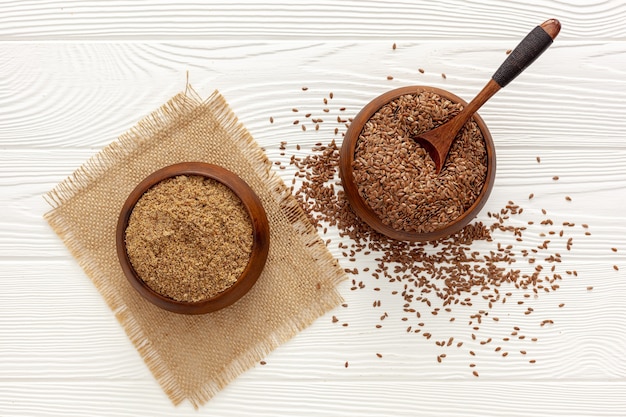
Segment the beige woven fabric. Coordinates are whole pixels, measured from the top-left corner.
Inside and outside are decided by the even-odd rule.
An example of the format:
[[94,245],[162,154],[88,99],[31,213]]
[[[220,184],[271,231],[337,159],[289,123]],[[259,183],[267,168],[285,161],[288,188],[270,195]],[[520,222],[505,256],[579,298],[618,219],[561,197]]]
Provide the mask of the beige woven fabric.
[[[238,375],[256,364],[273,349],[292,337],[319,317],[342,302],[335,288],[346,276],[279,177],[270,172],[270,162],[218,92],[204,102],[190,89],[174,98],[87,162],[45,197],[54,208],[44,216],[98,288],[163,389],[175,404],[188,400],[196,407],[207,401]],[[271,242],[267,264],[257,283],[247,295],[228,308],[202,316],[189,316],[168,312],[152,305],[136,293],[124,277],[116,255],[115,228],[120,210],[128,194],[143,178],[159,168],[184,161],[201,161],[220,165],[236,173],[250,185],[262,201],[270,222]]]

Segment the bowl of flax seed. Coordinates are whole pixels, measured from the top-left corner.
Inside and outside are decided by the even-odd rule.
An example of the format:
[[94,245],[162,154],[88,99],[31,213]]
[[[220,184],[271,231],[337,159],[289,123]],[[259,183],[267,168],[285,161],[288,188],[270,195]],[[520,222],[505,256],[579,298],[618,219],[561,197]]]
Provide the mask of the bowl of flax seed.
[[393,239],[411,241],[429,241],[448,236],[460,230],[472,220],[484,206],[493,186],[496,166],[495,149],[489,130],[480,116],[476,113],[457,135],[441,172],[437,175],[434,163],[420,144],[413,139],[417,135],[443,124],[459,112],[467,103],[452,93],[434,87],[418,86],[407,86],[384,93],[367,104],[355,117],[346,132],[340,152],[339,172],[346,197],[356,215],[376,231]]
[[197,162],[184,162],[160,169],[141,181],[126,199],[119,216],[116,233],[117,254],[124,274],[134,289],[143,297],[158,307],[181,314],[204,314],[229,306],[245,295],[253,286],[263,270],[269,251],[269,223],[261,201],[248,184],[232,172],[220,166]]

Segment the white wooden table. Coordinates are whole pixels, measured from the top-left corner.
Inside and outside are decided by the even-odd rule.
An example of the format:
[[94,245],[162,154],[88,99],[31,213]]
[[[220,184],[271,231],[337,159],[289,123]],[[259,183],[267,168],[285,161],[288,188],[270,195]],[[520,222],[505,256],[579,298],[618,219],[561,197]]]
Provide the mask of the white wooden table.
[[[626,154],[626,8],[622,0],[537,1],[370,1],[305,3],[240,1],[233,5],[208,2],[4,1],[0,3],[0,342],[0,416],[244,415],[265,416],[439,415],[444,416],[626,416]],[[554,45],[526,72],[492,99],[480,112],[495,138],[498,160],[497,182],[481,218],[514,199],[530,211],[546,208],[558,218],[589,225],[592,236],[582,239],[568,262],[580,277],[563,281],[561,290],[539,298],[536,304],[555,320],[555,325],[535,330],[540,340],[532,347],[536,364],[484,354],[478,379],[469,372],[467,355],[455,354],[439,365],[431,342],[408,336],[398,316],[376,332],[372,290],[350,291],[349,281],[339,288],[350,306],[324,317],[266,358],[267,364],[246,372],[197,412],[188,403],[175,408],[162,392],[94,286],[41,216],[49,209],[42,196],[90,157],[184,87],[188,71],[190,84],[204,97],[218,88],[272,160],[278,159],[281,140],[305,149],[332,136],[330,127],[305,134],[293,124],[292,107],[322,109],[321,99],[333,91],[333,106],[346,106],[346,115],[353,115],[374,96],[397,86],[420,84],[441,87],[469,100],[485,83],[512,47],[534,26],[553,16],[564,26]],[[346,267],[352,267],[334,243],[329,247]],[[351,324],[347,328],[331,323],[332,314]],[[400,307],[398,300],[382,294],[386,303]],[[287,169],[279,173],[289,182],[292,176]],[[337,231],[331,228],[327,237],[337,240]],[[376,262],[363,260],[360,269]]]

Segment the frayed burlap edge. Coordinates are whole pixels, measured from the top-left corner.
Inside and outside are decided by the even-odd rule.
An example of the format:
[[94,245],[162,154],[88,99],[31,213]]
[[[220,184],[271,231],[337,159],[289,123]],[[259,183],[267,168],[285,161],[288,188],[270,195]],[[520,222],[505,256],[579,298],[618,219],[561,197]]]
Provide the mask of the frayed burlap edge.
[[[71,253],[98,289],[166,394],[176,406],[187,399],[195,408],[202,406],[239,375],[255,365],[260,359],[310,325],[318,318],[344,301],[334,287],[347,278],[337,261],[331,254],[302,209],[280,177],[270,170],[271,163],[248,131],[238,120],[221,94],[217,90],[204,102],[189,85],[184,93],[179,93],[158,109],[140,121],[136,126],[92,157],[71,175],[43,197],[53,208],[43,216],[66,245]],[[311,255],[328,277],[327,284],[331,287],[317,303],[310,305],[251,349],[239,356],[238,360],[227,365],[219,380],[206,382],[194,395],[186,395],[180,390],[176,378],[161,359],[133,317],[132,313],[124,304],[115,288],[94,263],[89,260],[79,241],[72,236],[71,229],[57,213],[56,209],[89,186],[92,181],[97,181],[99,175],[135,152],[140,152],[142,147],[153,142],[172,128],[173,123],[192,116],[202,107],[208,107],[226,130],[232,134],[232,139],[247,157],[256,174],[265,182],[273,197]]]

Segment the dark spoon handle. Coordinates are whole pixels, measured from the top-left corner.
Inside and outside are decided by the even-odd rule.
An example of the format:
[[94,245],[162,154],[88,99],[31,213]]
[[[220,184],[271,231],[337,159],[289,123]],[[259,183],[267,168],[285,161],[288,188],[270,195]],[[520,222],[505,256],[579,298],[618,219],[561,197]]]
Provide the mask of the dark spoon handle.
[[555,18],[547,21],[543,24],[534,28],[516,47],[498,69],[497,69],[492,78],[500,87],[504,87],[514,79],[539,57],[552,43],[560,29],[560,24]]

